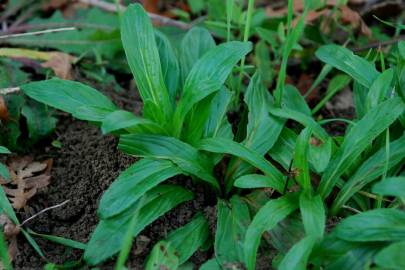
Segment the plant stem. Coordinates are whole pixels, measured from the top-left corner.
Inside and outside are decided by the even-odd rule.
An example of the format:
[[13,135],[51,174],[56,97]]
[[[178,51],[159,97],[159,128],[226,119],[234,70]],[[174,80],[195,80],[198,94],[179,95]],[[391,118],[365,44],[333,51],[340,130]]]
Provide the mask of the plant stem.
[[[254,5],[254,0],[249,0],[248,5],[246,22],[244,32],[243,42],[247,42],[249,38],[250,27],[251,25],[251,20],[253,15]],[[239,80],[238,85],[236,89],[236,94],[235,98],[237,103],[239,100],[243,77],[243,73],[245,62],[246,57],[244,56],[241,60],[240,71],[239,76]]]

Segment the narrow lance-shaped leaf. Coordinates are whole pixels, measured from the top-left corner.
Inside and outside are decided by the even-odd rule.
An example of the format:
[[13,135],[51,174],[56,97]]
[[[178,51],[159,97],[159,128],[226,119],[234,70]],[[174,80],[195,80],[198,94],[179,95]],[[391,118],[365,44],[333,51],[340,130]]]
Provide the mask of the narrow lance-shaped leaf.
[[208,223],[204,216],[199,212],[189,223],[184,226],[177,229],[169,233],[167,237],[164,241],[170,243],[171,247],[175,250],[175,254],[177,255],[180,265],[186,262],[205,242],[209,236],[209,230]]
[[250,189],[257,188],[270,188],[274,189],[280,193],[284,193],[285,184],[281,182],[276,180],[272,177],[264,175],[254,174],[248,174],[240,177],[235,180],[234,185],[235,187],[242,188],[246,188]]
[[[247,134],[245,139],[242,143],[248,148],[256,152],[261,155],[263,155],[268,152],[278,139],[285,122],[285,120],[268,114],[268,104],[270,103],[271,97],[266,88],[262,85],[260,77],[258,73],[255,73],[250,82],[247,90],[244,96],[245,103],[247,104],[249,111],[248,117]],[[238,166],[237,170],[231,175],[228,173],[228,179],[226,179],[226,183],[228,191],[231,187],[234,179],[252,171],[252,166],[242,161]],[[230,163],[230,169],[239,160],[232,160]]]
[[123,151],[128,154],[140,157],[145,157],[161,159],[166,159],[171,161],[178,165],[183,172],[192,174],[209,183],[218,190],[219,186],[217,181],[212,174],[213,165],[209,159],[192,146],[174,138],[170,137],[148,134],[149,135],[141,134],[129,134],[121,136],[118,147]]
[[238,143],[231,140],[220,138],[209,138],[201,140],[197,146],[198,149],[216,153],[225,153],[230,154],[236,156],[245,161],[264,172],[267,175],[273,177],[276,182],[282,183],[284,182],[282,173],[277,169],[269,162],[261,156],[257,154],[253,151]]
[[299,199],[300,209],[301,215],[305,230],[307,236],[313,236],[317,238],[317,239],[321,239],[323,236],[325,228],[325,224],[326,218],[324,205],[322,200],[320,196],[318,195],[315,196],[310,194],[309,192],[302,192]]
[[257,252],[260,242],[261,237],[264,232],[270,230],[276,226],[278,222],[279,222],[285,218],[295,210],[298,209],[297,194],[291,193],[279,198],[268,202],[260,209],[253,219],[252,223],[249,226],[245,238],[244,246],[245,258],[245,263],[248,269],[249,270],[254,270],[256,261]]
[[295,178],[296,180],[303,190],[308,191],[312,190],[308,159],[309,147],[309,142],[311,134],[312,133],[310,128],[305,128],[298,137],[295,149],[294,159],[292,167],[296,174]]
[[307,236],[292,247],[284,257],[280,264],[278,268],[280,270],[292,270],[290,269],[299,270],[307,270],[307,263],[313,247],[316,242],[316,237],[312,236]]
[[181,173],[180,169],[173,162],[166,160],[160,160],[142,159],[131,166],[123,172],[120,175],[109,187],[102,196],[98,210],[98,213],[101,218],[105,219],[121,213],[142,197],[147,191],[169,178]]
[[339,224],[337,226],[334,231],[337,237],[347,241],[365,242],[382,241],[397,241],[405,238],[405,214],[402,210],[387,208],[380,209],[376,209],[365,212],[346,218]]
[[147,270],[159,270],[163,269],[168,270],[177,270],[179,266],[179,259],[176,253],[176,249],[173,247],[172,243],[165,241],[159,241],[154,247],[151,252],[147,261],[145,268]]
[[134,115],[134,114],[127,111],[120,110],[116,110],[106,116],[102,123],[101,129],[104,134],[116,131],[123,129],[131,133],[135,133],[138,130],[144,130],[149,132],[147,133],[158,134],[164,134],[165,130],[158,124],[148,119],[142,118]]
[[368,110],[376,106],[380,103],[386,98],[389,93],[388,92],[391,88],[391,84],[393,80],[394,76],[394,70],[392,69],[388,69],[378,76],[373,83],[370,88],[367,97],[366,103],[366,107]]
[[365,87],[370,88],[375,79],[378,77],[379,73],[372,64],[363,58],[355,55],[348,49],[337,45],[332,44],[328,45],[325,45],[319,48],[316,52],[316,56],[322,61],[346,73],[357,81]]
[[164,34],[159,31],[155,30],[155,34],[158,51],[160,60],[162,73],[172,104],[174,104],[176,98],[179,85],[180,73],[180,69],[174,49],[168,38]]
[[375,184],[372,188],[372,192],[380,195],[387,196],[394,196],[402,198],[405,198],[405,177],[403,176],[401,177],[391,177],[387,178],[384,180]]
[[[128,6],[121,19],[121,36],[122,42],[126,55],[128,63],[133,74],[141,96],[144,102],[145,110],[148,118],[152,117],[159,122],[169,118],[173,109],[165,83],[162,72],[158,49],[156,44],[155,35],[151,21],[140,3]],[[154,109],[156,115],[152,116],[148,113]]]
[[215,42],[213,38],[207,29],[199,27],[194,27],[189,30],[183,38],[181,42],[181,47],[179,59],[180,63],[181,77],[181,85],[182,87],[190,71],[196,62],[208,51],[216,46]]
[[[101,120],[102,116],[105,115],[116,110],[115,105],[105,96],[96,90],[78,82],[56,79],[42,81],[29,83],[21,86],[21,88],[25,94],[35,100],[50,106],[72,114],[79,119],[93,121],[97,119]],[[78,111],[83,109],[86,108],[86,113],[82,112],[80,115]],[[100,111],[104,112],[101,117],[94,118],[95,116],[100,115]]]
[[401,242],[394,243],[383,249],[376,255],[374,260],[377,266],[381,267],[383,269],[393,269],[398,270],[405,269],[405,258],[403,255],[403,253],[405,249],[405,241],[401,241]]
[[183,92],[175,112],[174,121],[174,128],[179,129],[176,133],[180,135],[180,130],[186,115],[195,104],[212,93],[218,91],[224,83],[227,78],[238,61],[251,50],[251,43],[236,42],[235,41],[222,44],[212,49],[197,61],[188,75],[183,88]]
[[[344,183],[336,197],[331,207],[331,214],[335,215],[344,204],[357,192],[383,174],[386,168],[386,149],[383,147],[365,161],[362,164],[350,178]],[[399,164],[405,157],[405,134],[402,137],[390,143],[389,148],[390,148],[388,168],[389,170]]]
[[379,134],[389,127],[403,112],[405,108],[404,104],[400,98],[393,98],[380,104],[366,114],[348,133],[339,149],[330,162],[323,175],[318,190],[322,197],[325,198],[329,195],[339,178],[357,157],[366,149]]
[[243,245],[245,238],[244,238],[248,227],[250,223],[250,216],[247,204],[238,196],[233,196],[229,203],[219,199],[217,206],[217,225],[215,237],[215,254],[218,262],[224,267],[228,265],[238,265],[244,263],[244,258]]
[[[138,205],[136,203],[129,209],[120,215],[107,219],[101,220],[92,235],[90,240],[87,245],[84,256],[85,261],[91,265],[95,265],[105,260],[118,252],[122,246],[129,224]],[[156,219],[182,202],[192,199],[193,194],[182,187],[170,185],[160,185],[149,191],[145,195],[145,199],[142,201],[143,205],[139,211],[137,220],[133,229],[133,234],[135,238],[145,227]]]

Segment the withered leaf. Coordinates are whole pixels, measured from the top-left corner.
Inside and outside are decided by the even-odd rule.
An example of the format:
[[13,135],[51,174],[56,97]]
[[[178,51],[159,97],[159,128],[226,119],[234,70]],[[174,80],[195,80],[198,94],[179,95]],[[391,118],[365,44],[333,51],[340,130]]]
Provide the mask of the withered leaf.
[[14,209],[18,210],[26,206],[28,200],[35,195],[38,190],[47,186],[50,182],[50,170],[52,166],[52,161],[51,159],[41,162],[33,161],[31,157],[11,158],[7,163],[10,172],[11,180],[10,182],[6,182],[5,180],[0,178],[0,184],[3,185],[4,192],[8,195],[10,201]]
[[76,58],[68,54],[59,52],[52,52],[51,54],[51,58],[45,62],[40,65],[43,67],[50,68],[54,71],[55,75],[62,79],[70,80],[73,78],[71,72],[72,67],[72,63],[75,59]]
[[3,96],[0,95],[0,120],[6,122],[8,121],[9,117],[9,115],[7,107],[4,99]]
[[2,214],[1,216],[0,214],[0,227],[3,228],[3,231],[5,238],[8,242],[8,252],[9,258],[10,258],[12,262],[18,252],[17,241],[17,236],[20,232],[20,230],[19,226],[15,225],[6,215]]

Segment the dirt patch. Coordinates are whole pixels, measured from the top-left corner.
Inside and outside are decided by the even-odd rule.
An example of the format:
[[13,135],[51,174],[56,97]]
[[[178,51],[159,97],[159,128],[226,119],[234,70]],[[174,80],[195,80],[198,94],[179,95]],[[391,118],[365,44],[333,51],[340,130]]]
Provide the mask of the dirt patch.
[[[26,227],[38,232],[64,237],[85,243],[89,240],[91,234],[98,222],[96,214],[98,203],[103,193],[117,176],[136,160],[131,157],[127,156],[117,150],[118,140],[111,136],[102,136],[98,128],[84,122],[74,120],[66,116],[62,117],[57,129],[58,139],[62,144],[62,148],[58,149],[47,146],[35,148],[36,159],[54,158],[51,183],[47,189],[42,191],[29,201],[29,207],[20,213],[20,220],[24,220],[43,209],[60,203],[66,200],[71,201],[62,207],[49,211],[27,223]],[[215,202],[215,197],[203,195],[211,193],[205,187],[194,185],[188,177],[179,177],[169,181],[175,184],[181,184],[195,192],[194,200],[184,203],[160,218],[145,229],[136,240],[137,246],[133,248],[128,264],[131,269],[143,269],[143,265],[147,255],[155,243],[166,236],[168,232],[189,222],[198,211],[209,213]],[[18,240],[19,248],[19,253],[14,263],[15,269],[42,269],[46,261],[40,258],[34,250],[21,235]],[[54,244],[37,238],[39,244],[49,261],[60,264],[70,260],[79,260],[83,253],[78,250],[66,250],[63,246]],[[139,111],[139,102],[124,93],[107,92],[120,107],[133,111]],[[198,266],[212,256],[211,252],[197,252],[191,260]],[[115,261],[105,262],[101,269],[112,269]],[[211,219],[210,223],[215,223],[215,216],[207,215]]]

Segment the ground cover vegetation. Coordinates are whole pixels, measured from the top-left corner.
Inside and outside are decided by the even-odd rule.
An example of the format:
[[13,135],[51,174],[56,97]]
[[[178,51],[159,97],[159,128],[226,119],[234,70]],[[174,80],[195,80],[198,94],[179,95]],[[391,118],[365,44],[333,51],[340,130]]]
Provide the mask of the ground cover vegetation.
[[[86,269],[96,267],[112,269],[368,269],[405,269],[405,262],[400,253],[405,246],[405,133],[405,42],[400,40],[404,25],[392,18],[374,18],[374,25],[370,29],[358,13],[349,8],[347,1],[288,1],[279,7],[256,8],[261,5],[252,1],[213,1],[187,1],[187,9],[172,6],[172,14],[177,20],[157,15],[158,19],[171,26],[155,28],[152,23],[158,2],[132,3],[121,9],[119,1],[101,5],[119,12],[113,15],[96,8],[79,11],[88,15],[82,21],[65,19],[57,10],[48,17],[34,18],[29,25],[75,26],[83,30],[23,36],[9,34],[5,41],[10,47],[0,49],[2,95],[0,105],[0,154],[12,157],[0,159],[0,219],[3,229],[0,233],[0,255],[3,268],[11,270],[18,255],[18,240],[23,236],[43,262],[44,269]],[[24,220],[21,216],[37,193],[51,186],[52,159],[37,161],[28,157],[16,157],[44,144],[55,149],[67,148],[54,134],[58,118],[71,117],[98,128],[103,135],[116,137],[118,151],[135,158],[104,191],[99,200],[94,198],[98,220],[87,241],[42,232],[29,226],[38,214]],[[203,196],[212,213],[199,209],[183,224],[164,233],[164,237],[152,241],[138,265],[130,264],[142,232],[166,215],[187,202],[192,202]],[[139,102],[141,110],[125,110],[96,87],[108,85],[116,93],[124,93],[128,83],[118,83],[120,77],[130,81],[129,72],[133,77],[139,96],[128,102]],[[77,257],[61,262],[52,261],[37,241],[45,240],[66,247],[66,253],[76,251]],[[345,95],[350,94],[348,117],[328,113],[334,101]],[[15,57],[43,62],[35,73],[22,66],[28,63],[15,61]],[[20,7],[17,1],[10,1],[3,16]],[[346,44],[336,39],[334,32],[346,33]],[[56,211],[68,201],[39,212]],[[86,80],[74,80],[75,72],[83,73]],[[208,255],[207,259],[195,261],[201,251]],[[379,41],[376,46],[369,42],[371,35]],[[38,46],[59,51],[37,51]],[[299,83],[309,77],[311,83],[306,86]],[[394,33],[392,39],[382,28]]]

